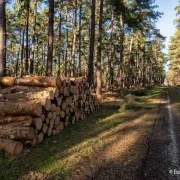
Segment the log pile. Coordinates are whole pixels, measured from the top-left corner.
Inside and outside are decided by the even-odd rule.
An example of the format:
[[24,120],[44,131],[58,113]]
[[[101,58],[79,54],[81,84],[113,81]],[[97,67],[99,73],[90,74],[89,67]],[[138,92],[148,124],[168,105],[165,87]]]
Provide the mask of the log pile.
[[43,141],[45,137],[58,134],[66,127],[73,124],[77,121],[85,119],[89,114],[99,109],[99,101],[91,93],[91,88],[84,77],[78,78],[49,77],[43,76],[41,77],[35,76],[33,77],[11,78],[12,77],[0,78],[0,85],[8,87],[0,91],[0,148],[14,155],[20,154],[23,150],[23,146],[30,146],[34,147]]

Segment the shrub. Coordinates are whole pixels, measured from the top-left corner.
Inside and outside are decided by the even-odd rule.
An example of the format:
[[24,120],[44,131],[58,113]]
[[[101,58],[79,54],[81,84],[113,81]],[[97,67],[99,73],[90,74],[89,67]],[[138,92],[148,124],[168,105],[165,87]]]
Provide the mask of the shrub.
[[147,95],[147,91],[143,89],[139,90],[135,90],[131,92],[132,95],[139,96],[143,96]]

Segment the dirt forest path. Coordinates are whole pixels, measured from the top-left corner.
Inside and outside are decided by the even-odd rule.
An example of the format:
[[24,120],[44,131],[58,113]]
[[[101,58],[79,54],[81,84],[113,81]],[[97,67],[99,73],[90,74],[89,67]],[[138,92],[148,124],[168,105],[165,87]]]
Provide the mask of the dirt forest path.
[[161,180],[167,179],[165,180],[172,179],[180,179],[180,144],[179,146],[180,138],[180,124],[179,109],[178,111],[174,100],[174,98],[180,98],[180,94],[178,89],[175,88],[170,90],[163,94],[162,99],[159,110],[159,118],[154,129],[153,133],[149,147],[148,153],[145,164],[144,163],[145,168],[144,175],[144,179],[152,180],[156,179]]

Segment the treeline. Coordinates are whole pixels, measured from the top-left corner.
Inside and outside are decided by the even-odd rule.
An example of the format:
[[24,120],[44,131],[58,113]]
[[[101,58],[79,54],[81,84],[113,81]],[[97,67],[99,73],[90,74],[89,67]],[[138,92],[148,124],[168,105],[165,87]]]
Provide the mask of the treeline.
[[176,27],[176,31],[174,35],[172,36],[170,41],[169,48],[168,58],[170,61],[170,65],[168,73],[167,80],[168,85],[172,85],[172,86],[176,85],[180,85],[180,16],[180,2],[179,0],[179,5],[175,8],[176,10],[176,14],[177,18],[175,20]]
[[[1,63],[6,62],[0,69],[1,76],[5,74],[4,67],[6,71],[6,75],[16,76],[31,75],[46,75],[74,77],[79,76],[87,76],[88,80],[91,85],[97,85],[97,94],[100,94],[102,86],[109,89],[117,86],[120,88],[130,88],[136,86],[158,85],[163,83],[165,75],[163,66],[164,62],[164,55],[162,51],[164,38],[156,28],[155,24],[162,14],[156,10],[157,6],[155,5],[153,0],[90,0],[21,0],[11,1],[8,3],[4,0],[0,0],[0,21],[6,18],[6,25],[0,33],[0,40],[6,37],[6,47],[1,42],[0,50],[1,48],[0,59]],[[1,11],[6,6],[6,14]],[[6,49],[6,61],[4,54]]]

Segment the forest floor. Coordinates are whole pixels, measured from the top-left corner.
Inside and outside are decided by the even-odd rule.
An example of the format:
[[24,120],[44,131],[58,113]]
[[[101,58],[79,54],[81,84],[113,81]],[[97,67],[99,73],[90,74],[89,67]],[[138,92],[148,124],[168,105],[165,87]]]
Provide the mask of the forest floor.
[[[156,136],[158,130],[162,129],[158,122],[164,119],[160,112],[166,110],[162,108],[166,101],[167,93],[165,88],[155,88],[148,90],[148,95],[144,96],[138,97],[138,108],[121,111],[120,108],[121,100],[118,94],[114,93],[108,93],[104,94],[104,101],[99,111],[89,116],[86,120],[78,122],[74,125],[67,128],[58,135],[53,137],[48,138],[36,148],[32,149],[26,149],[24,153],[18,157],[14,158],[7,158],[1,150],[0,153],[0,179],[6,180],[17,179],[70,179],[74,180],[93,179],[103,180],[116,179],[128,179],[132,180],[149,179],[154,178],[151,174],[154,169],[157,171],[158,164],[154,164],[154,153],[162,148],[153,149],[154,143],[157,143],[158,138],[153,138],[165,134],[160,134]],[[173,105],[179,108],[180,96],[179,94],[179,101],[176,97],[177,93],[175,89],[170,89],[170,95],[175,103]]]

